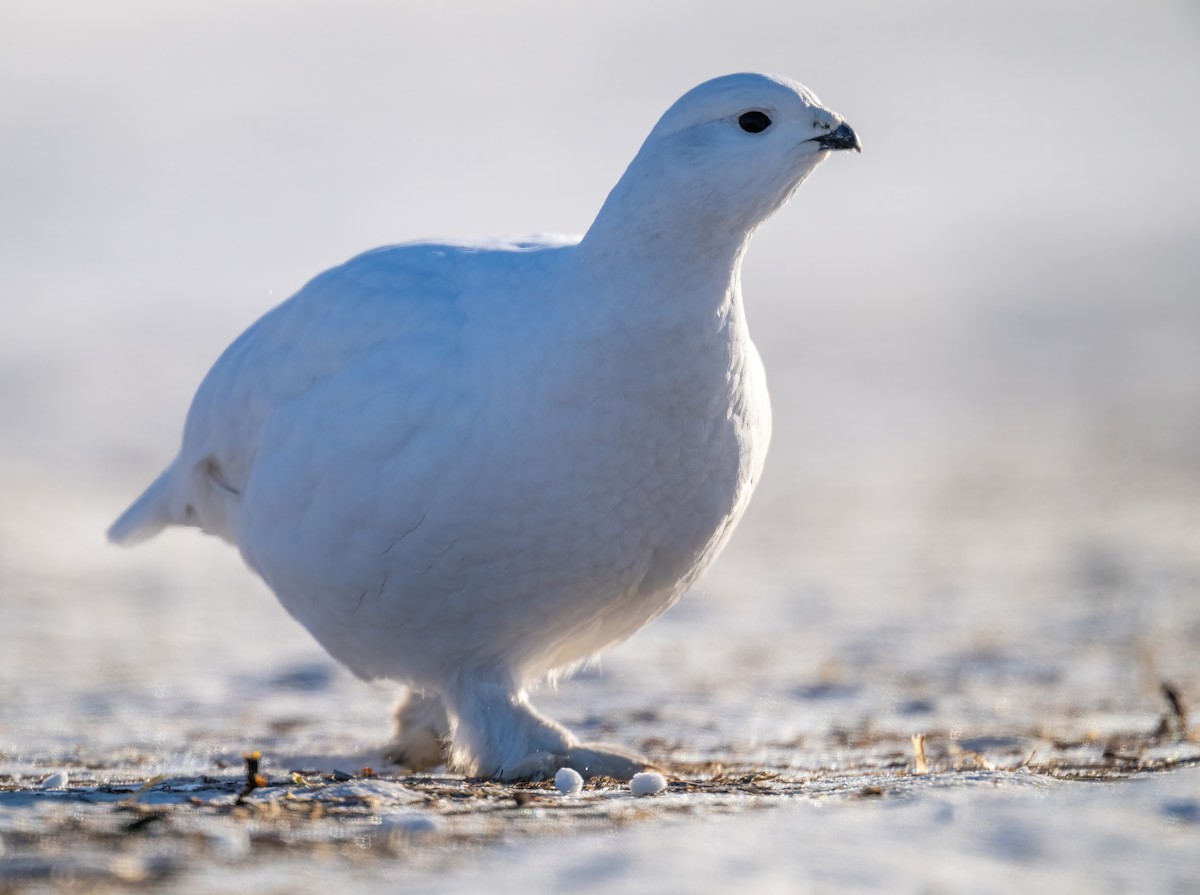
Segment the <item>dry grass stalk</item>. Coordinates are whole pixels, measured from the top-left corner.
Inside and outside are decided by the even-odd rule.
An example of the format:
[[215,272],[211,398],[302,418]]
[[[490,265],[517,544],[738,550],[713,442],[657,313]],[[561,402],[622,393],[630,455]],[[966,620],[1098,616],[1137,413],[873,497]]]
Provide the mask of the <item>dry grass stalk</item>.
[[914,774],[921,775],[927,774],[929,771],[925,750],[925,734],[916,734],[911,737],[915,756]]
[[246,765],[246,782],[244,787],[238,795],[234,805],[242,805],[246,797],[257,788],[267,786],[267,778],[259,773],[259,765],[262,756],[260,751],[243,754]]

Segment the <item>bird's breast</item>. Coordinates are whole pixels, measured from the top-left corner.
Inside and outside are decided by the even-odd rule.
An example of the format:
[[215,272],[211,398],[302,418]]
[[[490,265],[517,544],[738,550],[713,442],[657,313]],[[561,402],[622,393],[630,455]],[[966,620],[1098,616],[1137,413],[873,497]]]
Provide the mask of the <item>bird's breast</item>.
[[696,327],[675,326],[664,334],[650,327],[586,349],[574,362],[564,360],[564,375],[549,380],[562,409],[557,413],[564,450],[557,453],[572,459],[579,500],[607,516],[596,527],[613,532],[628,555],[622,560],[642,567],[640,590],[657,593],[682,590],[716,554],[743,511],[761,471],[770,435],[770,411],[761,363],[742,322],[736,318],[722,326]]

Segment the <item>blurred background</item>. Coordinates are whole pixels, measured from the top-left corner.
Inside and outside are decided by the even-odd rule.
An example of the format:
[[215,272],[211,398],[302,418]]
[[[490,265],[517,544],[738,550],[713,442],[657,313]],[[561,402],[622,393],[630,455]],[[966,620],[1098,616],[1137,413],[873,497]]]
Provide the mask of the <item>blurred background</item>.
[[[779,741],[870,718],[905,729],[1086,726],[1153,717],[1164,677],[1200,699],[1200,455],[1200,13],[1192,2],[628,3],[173,2],[6,0],[0,15],[0,744],[9,754],[129,745],[172,751],[267,734],[284,710],[323,717],[318,733],[383,739],[391,690],[359,686],[332,665],[222,543],[177,530],[131,553],[104,544],[104,528],[173,455],[193,389],[226,343],[318,272],[372,246],[417,238],[582,232],[662,111],[695,83],[734,70],[765,70],[801,80],[858,130],[865,152],[832,156],[753,242],[743,275],[749,320],[769,372],[777,429],[766,474],[748,516],[717,566],[673,612],[606,658],[603,670],[544,697],[564,721],[586,728],[600,716],[656,709],[652,732],[702,752]],[[241,693],[273,689],[302,696],[338,689],[305,708],[279,697],[248,706]]]

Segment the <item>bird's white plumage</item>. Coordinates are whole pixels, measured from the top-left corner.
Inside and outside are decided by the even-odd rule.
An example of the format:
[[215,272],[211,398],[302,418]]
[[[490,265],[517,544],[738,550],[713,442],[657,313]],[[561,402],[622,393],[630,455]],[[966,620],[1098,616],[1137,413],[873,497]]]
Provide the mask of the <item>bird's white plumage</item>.
[[[109,532],[115,540],[138,540],[169,524],[195,525],[234,543],[288,609],[337,658],[361,676],[394,678],[426,692],[420,710],[452,727],[455,761],[465,769],[508,777],[552,774],[558,767],[628,776],[642,764],[617,750],[580,746],[567,731],[535,713],[524,698],[525,685],[625,638],[673,603],[717,554],[743,510],[762,469],[771,425],[763,369],[745,326],[739,286],[740,259],[752,229],[780,205],[827,153],[817,139],[842,123],[799,84],[759,75],[734,75],[703,84],[679,100],[656,126],[581,242],[409,244],[370,251],[320,275],[248,329],[218,360],[195,395],[178,458]],[[770,128],[751,134],[738,124],[748,109],[770,116]]]

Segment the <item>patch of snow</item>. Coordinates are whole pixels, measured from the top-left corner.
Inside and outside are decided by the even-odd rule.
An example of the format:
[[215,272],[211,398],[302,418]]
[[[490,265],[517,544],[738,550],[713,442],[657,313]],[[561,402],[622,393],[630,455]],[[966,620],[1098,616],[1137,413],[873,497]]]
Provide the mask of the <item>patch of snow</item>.
[[439,818],[431,814],[413,811],[389,814],[382,818],[378,835],[389,848],[401,847],[439,832],[444,828],[444,822]]
[[40,785],[41,789],[46,790],[59,790],[64,789],[68,786],[69,777],[66,771],[58,771],[47,776]]

